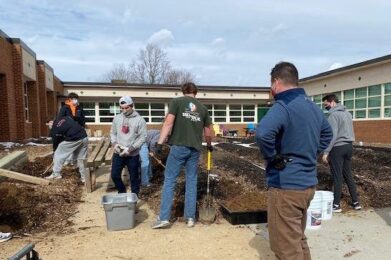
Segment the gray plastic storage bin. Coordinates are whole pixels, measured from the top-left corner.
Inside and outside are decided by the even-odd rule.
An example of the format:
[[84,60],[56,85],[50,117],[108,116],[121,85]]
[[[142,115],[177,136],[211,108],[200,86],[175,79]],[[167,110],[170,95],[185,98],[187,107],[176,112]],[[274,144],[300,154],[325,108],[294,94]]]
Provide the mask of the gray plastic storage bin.
[[102,203],[105,211],[106,217],[107,229],[110,231],[122,230],[126,229],[130,229],[134,227],[135,219],[136,204],[138,199],[136,193],[124,193],[120,194],[110,194],[102,196]]

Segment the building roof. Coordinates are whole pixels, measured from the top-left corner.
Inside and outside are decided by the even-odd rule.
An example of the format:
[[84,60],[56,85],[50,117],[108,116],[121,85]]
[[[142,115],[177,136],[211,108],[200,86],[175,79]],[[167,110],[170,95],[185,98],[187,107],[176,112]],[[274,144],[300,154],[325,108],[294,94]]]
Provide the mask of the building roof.
[[[119,87],[130,88],[141,89],[139,88],[146,89],[154,89],[158,88],[160,89],[171,90],[175,89],[180,90],[180,86],[175,85],[155,84],[150,84],[128,83],[119,83],[97,82],[62,82],[65,87],[76,87],[74,86],[90,88],[111,87]],[[236,86],[221,86],[201,85],[197,85],[198,89],[202,91],[208,90],[217,91],[239,91],[239,92],[243,91],[262,92],[269,92],[271,87],[263,87],[257,86],[259,87],[249,86],[244,87]]]
[[53,68],[43,60],[37,60],[37,63],[41,65],[43,65],[52,72],[54,72]]
[[391,55],[387,55],[385,56],[384,56],[357,63],[339,68],[320,73],[315,75],[300,79],[299,83],[300,82],[304,82],[309,81],[328,76],[335,74],[345,73],[345,72],[367,66],[377,64],[377,63],[390,62],[391,60]]

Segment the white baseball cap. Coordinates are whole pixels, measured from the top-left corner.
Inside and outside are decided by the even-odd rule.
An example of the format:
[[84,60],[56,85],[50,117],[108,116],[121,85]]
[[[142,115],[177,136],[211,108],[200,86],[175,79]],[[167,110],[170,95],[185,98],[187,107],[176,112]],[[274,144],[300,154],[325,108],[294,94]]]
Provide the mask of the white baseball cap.
[[125,96],[121,97],[119,101],[120,105],[126,105],[124,104],[128,105],[132,105],[133,103],[133,101],[131,97],[129,96]]

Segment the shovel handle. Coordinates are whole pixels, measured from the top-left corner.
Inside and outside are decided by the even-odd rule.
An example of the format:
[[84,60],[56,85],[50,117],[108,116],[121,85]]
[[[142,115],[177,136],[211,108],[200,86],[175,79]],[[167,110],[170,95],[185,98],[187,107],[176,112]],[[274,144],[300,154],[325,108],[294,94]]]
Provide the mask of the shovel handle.
[[212,152],[208,151],[207,158],[207,170],[210,171],[211,167],[211,153]]

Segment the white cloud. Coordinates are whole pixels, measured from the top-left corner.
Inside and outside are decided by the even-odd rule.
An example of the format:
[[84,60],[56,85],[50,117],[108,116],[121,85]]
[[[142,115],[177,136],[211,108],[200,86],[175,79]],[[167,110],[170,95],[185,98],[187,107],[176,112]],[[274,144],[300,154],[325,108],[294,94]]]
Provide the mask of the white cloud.
[[174,37],[171,31],[170,31],[166,29],[163,29],[155,33],[148,39],[148,43],[151,43],[161,45],[169,45],[174,41]]
[[219,38],[214,39],[211,43],[211,46],[216,47],[217,47],[221,46],[225,44],[225,42],[224,38],[219,37]]
[[343,67],[343,64],[338,62],[334,62],[328,69],[328,71],[340,68],[341,67]]
[[132,15],[132,13],[131,9],[128,8],[124,11],[121,22],[124,24],[126,24],[130,19]]

